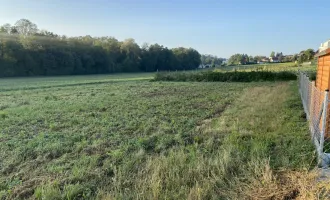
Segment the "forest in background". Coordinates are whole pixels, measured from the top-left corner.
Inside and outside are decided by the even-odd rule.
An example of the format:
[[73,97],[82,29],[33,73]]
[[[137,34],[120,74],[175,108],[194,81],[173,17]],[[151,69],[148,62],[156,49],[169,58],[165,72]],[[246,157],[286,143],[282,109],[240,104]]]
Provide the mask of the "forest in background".
[[113,37],[93,37],[89,36],[71,37],[61,36],[45,30],[39,30],[36,24],[26,19],[22,19],[17,21],[14,25],[6,24],[0,27],[0,77],[29,76],[77,75],[90,74],[101,74],[123,72],[145,72],[196,69],[201,63],[201,56],[199,52],[192,48],[179,47],[170,49],[158,44],[144,44],[140,47],[133,38],[120,41]]

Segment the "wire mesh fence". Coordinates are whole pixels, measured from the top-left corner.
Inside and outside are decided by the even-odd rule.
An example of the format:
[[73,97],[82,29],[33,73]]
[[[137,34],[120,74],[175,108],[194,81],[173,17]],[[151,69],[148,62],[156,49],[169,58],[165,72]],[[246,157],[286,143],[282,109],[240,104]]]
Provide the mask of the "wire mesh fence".
[[[324,153],[328,156],[330,163],[330,153],[329,155],[330,149],[330,100],[329,96],[327,96],[326,106],[323,108],[326,110],[327,116],[324,123],[325,123],[324,132],[324,140],[323,149]],[[328,92],[326,93],[328,94]]]
[[310,81],[308,75],[303,72],[299,72],[299,90],[303,104],[304,110],[306,114],[309,124],[310,132],[318,153],[318,155],[322,162],[323,162],[326,155],[325,152],[328,147],[330,147],[330,138],[328,138],[329,133],[330,129],[329,124],[328,110],[330,104],[328,96],[328,91],[322,91],[316,87],[314,81]]

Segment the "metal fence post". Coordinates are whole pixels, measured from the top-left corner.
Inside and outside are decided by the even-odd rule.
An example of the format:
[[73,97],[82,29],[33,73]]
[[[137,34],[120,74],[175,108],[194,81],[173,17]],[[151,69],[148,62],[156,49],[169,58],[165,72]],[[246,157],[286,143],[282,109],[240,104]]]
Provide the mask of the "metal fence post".
[[[319,155],[322,156],[323,154],[324,142],[325,138],[324,138],[325,136],[327,119],[328,100],[328,98],[329,90],[326,90],[324,94],[325,95],[324,99],[323,110],[322,127],[321,131],[320,140]],[[321,158],[322,160],[322,157]]]

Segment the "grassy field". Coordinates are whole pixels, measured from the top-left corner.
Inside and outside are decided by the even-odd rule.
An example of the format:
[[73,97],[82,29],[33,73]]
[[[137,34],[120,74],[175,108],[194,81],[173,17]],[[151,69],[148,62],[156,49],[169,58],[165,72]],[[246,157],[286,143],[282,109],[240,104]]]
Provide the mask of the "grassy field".
[[4,79],[0,80],[0,198],[7,199],[257,199],[290,199],[298,196],[305,200],[309,192],[316,194],[313,181],[309,180],[308,171],[315,166],[315,155],[302,109],[295,81],[283,82],[241,83],[207,83],[149,82],[150,74],[134,75],[129,75]]
[[137,80],[148,80],[152,79],[155,73],[127,73],[125,74],[103,75],[95,75],[73,76],[46,77],[30,78],[5,78],[1,79],[0,84],[0,92],[4,91],[23,90],[37,89],[57,87],[75,86],[92,84],[96,84],[114,82],[130,81]]

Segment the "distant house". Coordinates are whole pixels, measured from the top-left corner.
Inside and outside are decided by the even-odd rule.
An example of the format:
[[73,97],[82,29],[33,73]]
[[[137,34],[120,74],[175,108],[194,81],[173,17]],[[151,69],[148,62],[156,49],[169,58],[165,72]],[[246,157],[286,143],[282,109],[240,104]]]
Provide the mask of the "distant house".
[[280,62],[278,57],[269,57],[269,61],[273,63],[277,63]]
[[269,59],[265,57],[266,58],[263,58],[259,61],[256,63],[261,64],[262,64],[270,62],[270,60]]
[[320,52],[321,52],[329,48],[330,48],[330,40],[326,41],[326,42],[321,44],[318,50]]

